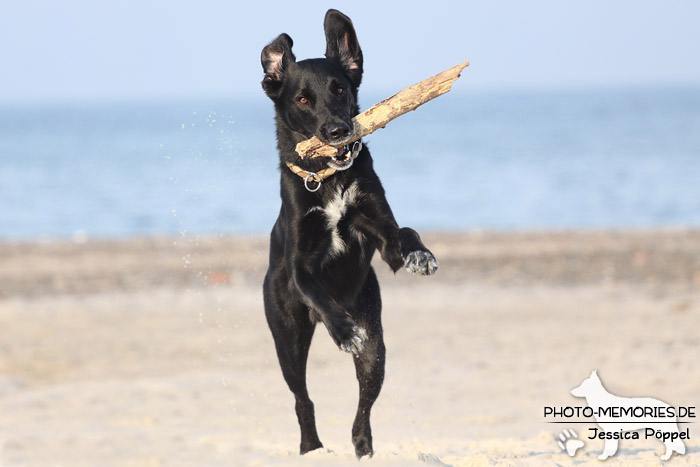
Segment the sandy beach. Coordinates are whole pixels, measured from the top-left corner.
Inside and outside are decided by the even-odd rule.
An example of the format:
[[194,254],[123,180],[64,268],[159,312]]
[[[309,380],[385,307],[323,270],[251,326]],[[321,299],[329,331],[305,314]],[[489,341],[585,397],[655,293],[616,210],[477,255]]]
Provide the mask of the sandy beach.
[[[324,328],[317,327],[308,365],[308,380],[323,449],[299,458],[299,435],[292,396],[282,378],[263,314],[261,285],[267,264],[266,237],[185,236],[102,240],[83,239],[0,243],[0,464],[4,466],[146,466],[357,465],[349,435],[357,401],[357,387],[351,357],[335,348]],[[656,440],[621,440],[618,454],[602,464],[598,460],[604,441],[587,439],[588,425],[546,424],[543,407],[586,404],[568,393],[596,368],[608,391],[621,396],[652,396],[676,406],[700,406],[700,230],[673,229],[628,231],[427,233],[422,237],[441,262],[435,277],[414,277],[402,270],[395,277],[384,263],[375,261],[383,292],[385,340],[388,348],[386,381],[372,415],[375,455],[361,464],[402,466],[409,465],[700,465],[700,424],[688,423],[687,453],[662,463],[663,444]],[[555,436],[564,428],[575,428],[586,445],[572,458],[557,445]]]

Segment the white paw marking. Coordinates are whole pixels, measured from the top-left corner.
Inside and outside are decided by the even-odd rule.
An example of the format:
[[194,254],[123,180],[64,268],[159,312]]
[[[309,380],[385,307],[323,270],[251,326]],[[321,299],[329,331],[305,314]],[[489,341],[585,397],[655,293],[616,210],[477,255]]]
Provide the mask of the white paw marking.
[[430,252],[417,250],[409,253],[405,259],[404,266],[407,271],[413,274],[430,275],[434,274],[440,266],[436,258]]
[[354,355],[358,355],[363,352],[364,348],[364,344],[368,337],[365,329],[359,326],[353,326],[353,336],[349,339],[341,343],[340,349],[346,352],[351,353]]

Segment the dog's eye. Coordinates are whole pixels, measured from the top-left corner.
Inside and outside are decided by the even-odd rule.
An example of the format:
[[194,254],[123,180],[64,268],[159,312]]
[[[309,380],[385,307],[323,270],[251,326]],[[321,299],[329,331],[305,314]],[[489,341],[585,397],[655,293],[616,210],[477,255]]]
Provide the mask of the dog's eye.
[[338,95],[343,95],[345,93],[345,89],[341,87],[338,87],[336,91]]
[[298,100],[299,103],[302,104],[306,104],[308,103],[308,99],[305,97],[300,97]]

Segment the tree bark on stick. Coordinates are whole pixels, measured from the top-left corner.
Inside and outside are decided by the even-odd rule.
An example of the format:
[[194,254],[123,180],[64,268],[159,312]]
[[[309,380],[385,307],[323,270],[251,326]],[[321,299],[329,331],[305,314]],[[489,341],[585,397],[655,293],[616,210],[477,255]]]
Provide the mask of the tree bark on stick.
[[[346,143],[351,143],[385,126],[390,121],[449,91],[454,81],[459,77],[462,70],[469,65],[467,60],[430,78],[408,87],[377,104],[353,118],[353,134]],[[297,144],[296,151],[301,158],[312,157],[334,157],[337,153],[337,147],[326,145],[315,136]]]

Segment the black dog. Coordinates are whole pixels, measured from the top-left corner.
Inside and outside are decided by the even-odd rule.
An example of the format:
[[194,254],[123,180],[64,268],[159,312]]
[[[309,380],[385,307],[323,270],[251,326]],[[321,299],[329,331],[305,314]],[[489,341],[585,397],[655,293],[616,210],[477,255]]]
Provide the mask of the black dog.
[[314,408],[306,388],[306,361],[316,322],[322,321],[334,342],[343,350],[353,354],[360,391],[359,405],[352,429],[352,439],[357,457],[373,454],[370,424],[370,410],[380,391],[384,375],[385,350],[380,316],[381,306],[380,289],[370,261],[376,249],[394,272],[403,266],[410,272],[429,275],[437,270],[438,262],[413,229],[398,227],[377,176],[368,149],[358,144],[340,149],[334,158],[301,159],[295,151],[296,144],[313,136],[336,147],[345,143],[351,133],[352,118],[359,113],[357,94],[363,71],[363,57],[351,20],[337,10],[328,10],[324,24],[327,46],[325,59],[310,59],[297,62],[292,52],[292,39],[284,33],[263,49],[261,59],[265,75],[262,86],[275,105],[278,148],[280,157],[282,207],[271,234],[269,266],[264,283],[264,301],[266,317],[273,336],[283,375],[296,400],[296,411],[301,431],[301,454],[322,447],[315,426]]

